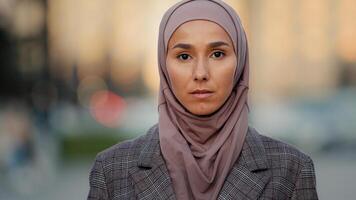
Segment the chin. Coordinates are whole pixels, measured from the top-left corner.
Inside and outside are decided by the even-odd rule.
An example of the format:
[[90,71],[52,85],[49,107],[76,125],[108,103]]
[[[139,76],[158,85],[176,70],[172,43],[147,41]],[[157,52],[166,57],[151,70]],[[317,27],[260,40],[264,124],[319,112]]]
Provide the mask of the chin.
[[200,106],[200,108],[196,108],[199,106],[195,106],[194,108],[188,110],[192,113],[192,114],[200,116],[204,116],[209,115],[215,112],[217,109],[212,108],[210,107],[204,106]]

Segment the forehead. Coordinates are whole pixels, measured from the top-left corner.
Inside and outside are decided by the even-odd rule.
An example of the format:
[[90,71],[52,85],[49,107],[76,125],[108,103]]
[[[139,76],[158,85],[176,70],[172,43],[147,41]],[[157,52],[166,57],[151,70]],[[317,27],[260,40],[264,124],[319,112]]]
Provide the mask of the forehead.
[[218,40],[223,41],[232,45],[232,42],[229,35],[228,34],[221,26],[214,22],[206,20],[192,20],[194,21],[189,21],[184,23],[177,28],[173,33],[169,41],[168,47],[169,46],[170,46],[177,42],[182,41],[192,43],[192,44],[201,42],[206,43],[210,42],[213,40]]

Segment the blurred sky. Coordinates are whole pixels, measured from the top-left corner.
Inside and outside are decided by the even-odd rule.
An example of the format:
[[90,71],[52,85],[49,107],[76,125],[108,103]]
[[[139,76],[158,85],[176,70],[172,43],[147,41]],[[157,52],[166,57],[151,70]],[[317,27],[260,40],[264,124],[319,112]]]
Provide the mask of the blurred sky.
[[[98,151],[121,140],[143,134],[148,127],[157,121],[157,109],[156,102],[159,80],[157,65],[157,44],[159,23],[164,12],[177,1],[170,0],[0,0],[0,199],[47,199],[52,195],[60,197],[59,191],[70,189],[70,182],[75,182],[79,193],[66,199],[84,198],[86,194],[88,173],[90,162]],[[315,157],[321,199],[350,199],[356,175],[353,171],[356,148],[356,0],[226,0],[239,14],[248,36],[250,55],[250,123],[263,133],[294,144]],[[338,187],[328,183],[345,176],[346,187]],[[344,174],[338,174],[338,168],[345,164]],[[54,187],[62,187],[56,193]],[[70,181],[73,176],[78,182]],[[73,172],[81,174],[74,177]]]

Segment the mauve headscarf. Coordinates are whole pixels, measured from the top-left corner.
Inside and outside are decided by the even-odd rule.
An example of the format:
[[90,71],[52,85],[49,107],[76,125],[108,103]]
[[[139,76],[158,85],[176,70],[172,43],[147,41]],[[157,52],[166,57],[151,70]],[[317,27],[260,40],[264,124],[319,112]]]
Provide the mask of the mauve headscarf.
[[[225,3],[219,0],[185,0],[176,4],[166,11],[160,24],[158,44],[158,56],[160,80],[159,103],[158,107],[159,115],[159,137],[161,150],[170,176],[177,199],[199,199],[204,200],[217,198],[228,174],[234,164],[239,157],[248,128],[248,109],[247,100],[249,76],[248,49],[245,33],[239,18],[233,9]],[[198,116],[191,113],[181,105],[173,93],[166,66],[166,59],[168,42],[173,33],[181,24],[193,20],[209,20],[221,26],[229,35],[233,43],[237,60],[237,64],[234,76],[234,86],[226,102],[215,112],[208,116]]]

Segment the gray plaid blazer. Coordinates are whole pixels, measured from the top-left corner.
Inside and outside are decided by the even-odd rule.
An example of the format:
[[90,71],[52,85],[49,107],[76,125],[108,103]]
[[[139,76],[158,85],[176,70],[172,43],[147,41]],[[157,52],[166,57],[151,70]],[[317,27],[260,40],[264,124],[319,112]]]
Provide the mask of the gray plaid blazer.
[[[290,145],[281,142],[259,134],[254,128],[249,127],[242,151],[239,158],[231,170],[219,194],[218,199],[236,199],[240,200],[273,199],[313,200],[318,199],[313,162],[309,157]],[[176,199],[168,171],[160,151],[158,131],[158,125],[153,125],[146,134],[135,139],[126,141],[115,145],[99,153],[92,167],[89,178],[90,189],[87,199],[92,200],[147,199]]]

